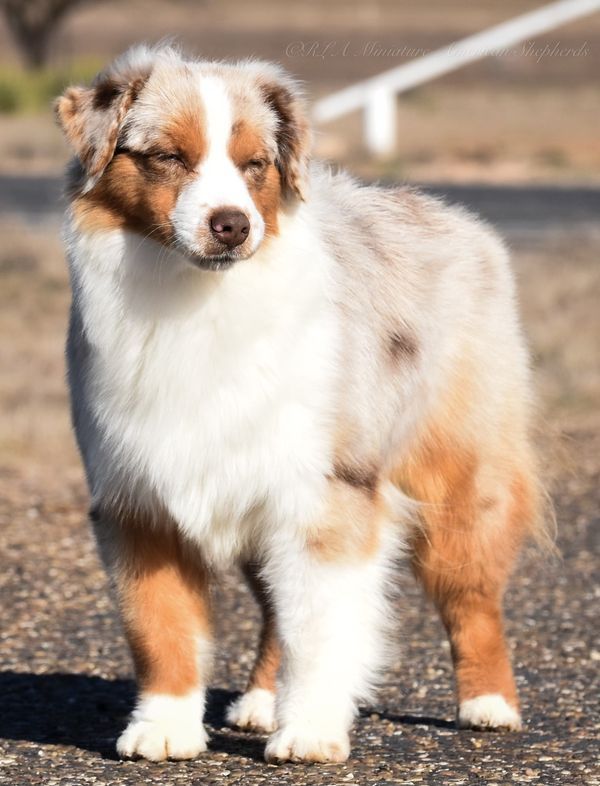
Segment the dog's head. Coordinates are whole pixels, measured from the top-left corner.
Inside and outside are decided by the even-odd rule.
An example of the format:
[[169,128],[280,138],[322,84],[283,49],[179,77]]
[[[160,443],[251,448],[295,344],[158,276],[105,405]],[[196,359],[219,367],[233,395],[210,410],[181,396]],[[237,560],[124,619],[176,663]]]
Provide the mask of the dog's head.
[[279,212],[293,200],[305,197],[310,138],[309,128],[298,86],[275,65],[250,61],[235,65],[184,60],[175,49],[138,47],[126,53],[97,77],[90,88],[71,87],[56,102],[57,119],[78,158],[71,189],[76,215],[91,229],[122,227],[178,249],[201,268],[222,269],[253,254],[266,236],[277,234]]

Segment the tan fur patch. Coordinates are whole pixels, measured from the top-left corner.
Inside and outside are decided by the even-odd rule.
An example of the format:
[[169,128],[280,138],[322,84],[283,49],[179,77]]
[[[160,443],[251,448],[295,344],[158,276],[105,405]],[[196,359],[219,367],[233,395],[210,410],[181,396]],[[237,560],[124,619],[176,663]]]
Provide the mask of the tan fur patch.
[[258,566],[248,563],[244,568],[244,574],[261,609],[263,620],[257,657],[250,676],[247,690],[259,688],[274,692],[276,688],[276,682],[281,656],[281,651],[277,635],[275,611],[267,589],[258,571]]
[[[524,475],[518,468],[507,470],[503,462],[498,462],[495,471],[493,458],[463,444],[457,435],[432,427],[422,438],[408,460],[395,470],[394,480],[401,489],[423,503],[421,510],[421,527],[416,530],[412,541],[413,565],[415,572],[438,607],[450,639],[460,701],[483,694],[501,693],[513,707],[519,705],[503,630],[501,601],[505,585],[533,512],[533,496]],[[481,476],[496,479],[494,495],[480,491]]]
[[207,142],[205,134],[205,127],[206,121],[202,104],[198,100],[193,106],[183,109],[165,126],[161,135],[163,139],[159,146],[164,148],[169,152],[179,153],[188,169],[195,169],[206,155],[207,149]]
[[85,169],[88,176],[99,176],[104,170],[113,156],[121,126],[128,111],[146,81],[147,74],[134,79],[124,85],[119,85],[107,77],[94,88],[71,87],[55,102],[55,114],[59,123]]
[[[478,494],[477,475],[481,460],[474,451],[456,446],[453,441],[439,433],[428,436],[415,457],[399,470],[396,480],[401,487],[425,503],[421,510],[422,526],[416,531],[411,545],[414,569],[438,607],[450,639],[456,675],[458,697],[460,701],[483,694],[500,693],[516,708],[518,701],[503,630],[501,604],[503,590],[525,529],[521,516],[528,513],[523,499],[515,500],[511,486],[504,490],[510,499],[508,507]],[[496,514],[497,520],[489,521]]]
[[[73,202],[73,209],[82,230],[95,231],[104,229],[127,228],[165,244],[171,243],[175,237],[170,217],[182,188],[194,177],[194,169],[205,155],[206,147],[202,117],[194,110],[186,109],[170,121],[151,144],[143,150],[118,150],[98,182],[88,193],[76,196]],[[178,155],[181,161],[167,159],[166,155]]]
[[309,530],[307,542],[310,550],[322,561],[351,561],[364,560],[373,556],[378,548],[381,528],[385,511],[383,503],[377,492],[361,487],[357,487],[343,481],[332,479],[329,484],[327,507],[322,519]]
[[438,607],[450,640],[460,702],[483,694],[501,693],[512,706],[519,704],[504,635],[501,604],[505,586],[522,542],[535,516],[536,499],[535,470],[528,462],[520,423],[507,421],[495,439],[471,425],[470,416],[477,390],[470,364],[465,361],[455,369],[454,382],[447,387],[444,403],[416,441],[409,454],[393,471],[392,480],[405,493],[421,502],[419,527],[415,529],[411,544],[413,569]]
[[211,628],[209,614],[208,577],[198,556],[183,545],[174,532],[162,531],[147,523],[143,526],[125,520],[120,528],[120,546],[118,579],[120,604],[124,625],[133,654],[139,684],[141,691],[183,695],[207,680],[207,675],[200,673],[199,645],[211,637]]
[[[279,173],[273,162],[270,161],[261,135],[247,123],[242,120],[235,123],[228,147],[228,152],[232,160],[244,176],[250,194],[265,223],[265,236],[278,235],[278,214],[281,204],[281,185]],[[251,161],[261,161],[265,163],[260,170],[252,166]]]
[[277,137],[278,157],[277,164],[283,189],[283,196],[293,195],[302,199],[306,199],[308,164],[311,142],[311,133],[305,108],[297,90],[290,84],[284,84],[281,79],[272,81],[268,79],[260,80],[261,91],[266,102],[278,115]]

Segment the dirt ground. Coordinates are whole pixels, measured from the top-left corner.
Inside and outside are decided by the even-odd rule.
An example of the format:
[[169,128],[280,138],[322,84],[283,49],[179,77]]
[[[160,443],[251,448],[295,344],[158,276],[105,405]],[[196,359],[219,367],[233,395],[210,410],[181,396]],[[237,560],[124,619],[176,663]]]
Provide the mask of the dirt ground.
[[356,726],[354,754],[345,766],[273,768],[261,762],[263,738],[226,729],[223,718],[224,706],[242,687],[249,671],[256,634],[256,611],[235,573],[225,576],[216,596],[219,646],[216,672],[209,704],[210,752],[196,762],[160,764],[116,761],[113,745],[134,699],[130,660],[85,519],[87,499],[69,425],[62,351],[68,304],[67,278],[55,226],[35,229],[15,224],[0,226],[4,242],[0,249],[0,519],[2,631],[0,635],[0,784],[243,784],[431,784],[504,786],[519,783],[597,786],[598,695],[593,689],[600,657],[595,620],[597,592],[600,372],[596,342],[600,331],[600,270],[597,258],[600,230],[594,228],[522,233],[511,238],[525,326],[530,339],[540,398],[539,442],[557,511],[559,559],[532,552],[524,557],[507,598],[508,625],[527,726],[520,736],[455,731],[449,652],[438,620],[406,574],[400,577],[398,656],[374,705],[362,709]]

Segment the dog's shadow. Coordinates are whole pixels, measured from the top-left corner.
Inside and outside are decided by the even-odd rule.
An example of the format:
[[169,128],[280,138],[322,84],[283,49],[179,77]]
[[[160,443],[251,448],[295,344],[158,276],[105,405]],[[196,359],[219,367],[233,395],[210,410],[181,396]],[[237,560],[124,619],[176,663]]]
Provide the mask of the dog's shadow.
[[[124,726],[135,701],[135,685],[132,680],[110,679],[80,674],[38,674],[0,671],[0,738],[29,741],[34,743],[68,745],[98,753],[105,758],[116,759],[115,745],[116,737]],[[225,707],[239,694],[221,689],[214,689],[209,692],[206,717],[207,724],[217,731],[211,734],[213,741],[210,748],[231,751],[235,744],[237,752],[246,756],[262,755],[264,743],[257,739],[225,740],[225,735],[218,734],[218,729],[225,725]]]
[[[67,745],[99,754],[105,759],[116,759],[115,744],[117,735],[121,731],[134,704],[135,686],[132,680],[112,679],[78,674],[38,674],[0,671],[0,738],[54,745]],[[255,760],[263,761],[264,739],[256,735],[218,731],[225,726],[225,709],[238,694],[232,691],[217,688],[209,691],[206,718],[210,731],[212,750],[239,755]],[[402,724],[417,725],[452,726],[449,722],[418,716],[400,715],[392,719]]]

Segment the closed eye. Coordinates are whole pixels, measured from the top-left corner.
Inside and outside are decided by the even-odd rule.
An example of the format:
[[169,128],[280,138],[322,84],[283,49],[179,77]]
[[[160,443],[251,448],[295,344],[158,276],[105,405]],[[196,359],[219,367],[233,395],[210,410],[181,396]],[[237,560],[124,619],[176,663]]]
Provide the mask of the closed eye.
[[149,155],[162,162],[169,163],[174,163],[187,168],[186,162],[181,155],[177,153],[163,152],[157,152],[155,153],[150,153]]
[[117,154],[124,154],[139,158],[158,161],[165,163],[172,163],[187,168],[186,162],[181,154],[172,152],[151,150],[149,151],[141,151],[133,150],[125,146],[118,146],[115,152]]
[[151,153],[151,154],[162,160],[168,160],[177,161],[183,163],[183,160],[180,154],[176,153],[162,152]]
[[252,170],[259,171],[265,168],[267,164],[267,160],[260,158],[254,158],[247,161],[243,168],[246,170]]

